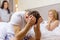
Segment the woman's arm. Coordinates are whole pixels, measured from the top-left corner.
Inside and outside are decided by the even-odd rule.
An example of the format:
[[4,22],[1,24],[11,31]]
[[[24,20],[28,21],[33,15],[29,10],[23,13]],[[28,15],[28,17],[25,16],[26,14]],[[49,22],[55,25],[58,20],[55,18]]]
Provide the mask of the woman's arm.
[[49,27],[49,31],[50,29],[51,31],[57,27],[59,23],[59,21],[57,20],[52,23],[52,24],[48,22],[47,27]]

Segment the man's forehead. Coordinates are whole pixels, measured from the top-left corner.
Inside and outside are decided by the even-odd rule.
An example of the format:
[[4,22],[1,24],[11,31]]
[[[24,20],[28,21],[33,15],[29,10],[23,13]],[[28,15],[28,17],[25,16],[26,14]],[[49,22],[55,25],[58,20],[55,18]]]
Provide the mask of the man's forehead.
[[28,12],[26,12],[25,15],[28,15]]

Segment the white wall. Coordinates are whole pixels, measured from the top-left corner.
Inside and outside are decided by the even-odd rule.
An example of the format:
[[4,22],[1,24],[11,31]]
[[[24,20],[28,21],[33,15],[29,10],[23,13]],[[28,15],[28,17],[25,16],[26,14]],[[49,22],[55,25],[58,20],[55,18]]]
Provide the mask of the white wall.
[[0,4],[2,4],[3,0],[0,0]]
[[30,9],[31,10],[35,10],[39,11],[41,16],[42,16],[44,20],[47,20],[48,18],[48,11],[51,9],[55,9],[58,13],[59,19],[60,21],[60,3],[56,4],[47,6],[41,7]]
[[60,0],[19,0],[18,3],[18,9],[21,10],[29,9],[33,8],[40,7],[53,4],[60,3]]

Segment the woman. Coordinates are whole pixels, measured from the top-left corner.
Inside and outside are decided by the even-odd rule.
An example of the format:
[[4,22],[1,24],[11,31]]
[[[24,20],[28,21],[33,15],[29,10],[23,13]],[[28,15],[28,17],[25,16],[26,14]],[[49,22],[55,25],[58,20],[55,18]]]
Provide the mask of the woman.
[[56,10],[50,10],[48,15],[49,17],[47,27],[47,29],[51,31],[55,29],[59,24],[58,18],[58,14]]
[[52,9],[50,11],[49,9],[48,16],[48,22],[47,22],[44,24],[42,25],[46,27],[41,27],[41,33],[42,35],[41,40],[60,40],[60,28],[59,30],[60,26],[58,18],[58,14],[56,10]]
[[0,9],[0,21],[7,22],[10,20],[10,16],[11,16],[9,8],[9,4],[8,1],[3,1]]

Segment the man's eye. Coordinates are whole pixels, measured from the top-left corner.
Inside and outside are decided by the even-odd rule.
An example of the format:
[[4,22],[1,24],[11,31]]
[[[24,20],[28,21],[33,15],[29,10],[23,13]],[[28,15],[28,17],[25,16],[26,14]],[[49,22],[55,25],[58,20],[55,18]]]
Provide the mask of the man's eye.
[[28,18],[27,16],[26,18]]

